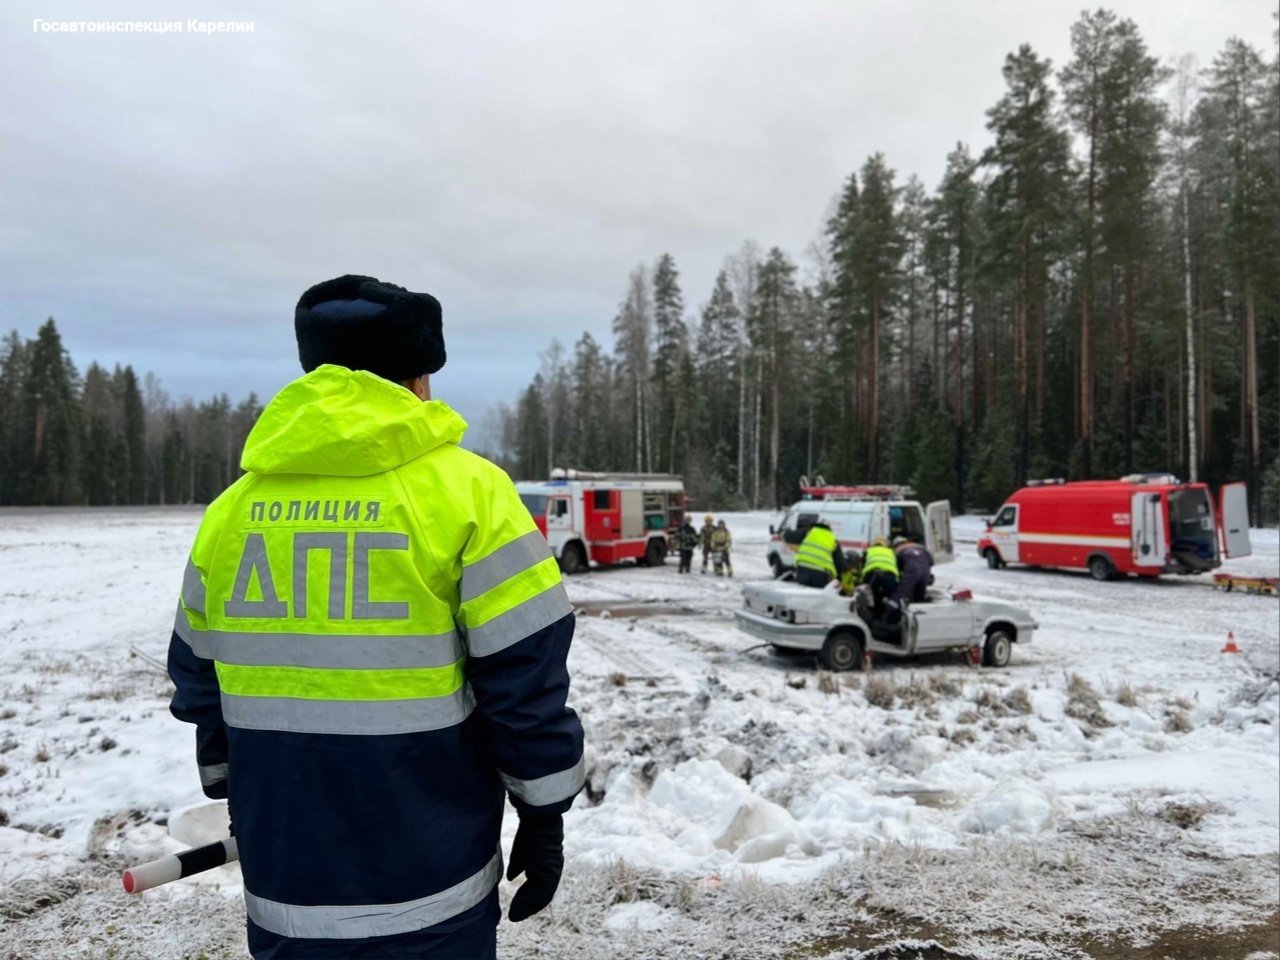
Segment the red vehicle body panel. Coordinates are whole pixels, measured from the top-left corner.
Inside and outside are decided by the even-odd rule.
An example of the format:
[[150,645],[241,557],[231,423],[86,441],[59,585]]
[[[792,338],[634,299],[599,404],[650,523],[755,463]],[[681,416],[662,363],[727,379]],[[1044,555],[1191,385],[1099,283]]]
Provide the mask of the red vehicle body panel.
[[[1195,572],[1178,568],[1169,550],[1176,531],[1170,525],[1169,496],[1179,491],[1202,491],[1211,520],[1216,508],[1207,484],[1145,483],[1117,480],[1074,482],[1025,487],[1011,495],[996,516],[1012,505],[1017,507],[1015,542],[1001,532],[1007,528],[989,523],[978,544],[979,556],[994,548],[1004,561],[1028,565],[1086,569],[1091,559],[1101,554],[1107,556],[1117,573],[1156,577],[1163,572]],[[1131,514],[1136,494],[1143,494],[1162,530],[1159,541],[1165,552],[1144,565],[1137,562],[1143,545],[1135,541],[1134,519]],[[1205,557],[1205,565],[1220,566],[1215,524],[1211,531],[1214,544],[1212,559]]]

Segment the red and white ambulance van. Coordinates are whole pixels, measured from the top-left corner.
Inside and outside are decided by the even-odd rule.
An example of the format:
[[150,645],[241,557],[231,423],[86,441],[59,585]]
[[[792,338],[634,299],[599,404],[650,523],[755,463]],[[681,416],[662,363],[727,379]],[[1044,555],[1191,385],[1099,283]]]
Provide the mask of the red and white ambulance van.
[[770,526],[770,539],[767,545],[767,558],[776,579],[794,566],[797,551],[809,529],[820,520],[828,524],[846,554],[863,552],[875,538],[889,539],[901,535],[925,546],[931,552],[935,564],[951,562],[954,558],[950,502],[946,501],[933,502],[926,506],[914,499],[916,492],[907,486],[891,485],[844,486],[827,484],[820,476],[812,485],[802,476],[800,486],[804,499],[787,509],[780,524]]
[[548,481],[515,483],[518,492],[565,574],[587,569],[589,563],[614,564],[630,558],[643,565],[662,565],[668,551],[668,538],[682,522],[686,506],[682,479],[672,474],[598,473],[556,468]]
[[1169,474],[1140,474],[1115,480],[1067,482],[1060,480],[1033,481],[1010,496],[979,539],[978,552],[993,569],[1012,563],[1088,570],[1095,579],[1107,580],[1123,574],[1156,576],[1162,573],[1196,574],[1221,566],[1223,559],[1250,555],[1251,549],[1248,524],[1247,491],[1243,482],[1222,486],[1216,505],[1206,483],[1186,484]]

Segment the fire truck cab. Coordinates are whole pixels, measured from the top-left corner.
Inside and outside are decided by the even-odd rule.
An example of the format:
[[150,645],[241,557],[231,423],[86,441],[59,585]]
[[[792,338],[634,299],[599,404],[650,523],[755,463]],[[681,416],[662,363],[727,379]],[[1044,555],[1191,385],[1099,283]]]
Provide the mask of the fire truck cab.
[[1251,549],[1248,524],[1247,489],[1242,482],[1222,486],[1216,505],[1207,484],[1185,484],[1169,474],[1140,474],[1115,480],[1068,482],[1060,479],[1035,481],[1014,493],[989,522],[978,543],[978,552],[993,569],[1012,563],[1088,570],[1095,579],[1108,580],[1120,575],[1157,576],[1162,573],[1197,574],[1220,566],[1223,559],[1250,555]]
[[812,486],[803,476],[800,485],[804,499],[790,507],[777,527],[770,526],[771,537],[767,549],[767,558],[776,578],[794,566],[796,553],[808,530],[819,520],[827,522],[846,553],[864,550],[877,537],[888,539],[901,535],[925,546],[932,554],[935,564],[950,562],[954,559],[950,501],[938,501],[925,506],[914,499],[915,491],[908,487],[895,485],[845,486],[827,485],[820,476]]
[[686,505],[682,480],[678,475],[627,473],[595,473],[556,468],[548,481],[516,483],[517,491],[566,575],[587,569],[589,563],[614,564],[629,558],[643,565],[661,565],[668,551],[668,537],[682,522]]

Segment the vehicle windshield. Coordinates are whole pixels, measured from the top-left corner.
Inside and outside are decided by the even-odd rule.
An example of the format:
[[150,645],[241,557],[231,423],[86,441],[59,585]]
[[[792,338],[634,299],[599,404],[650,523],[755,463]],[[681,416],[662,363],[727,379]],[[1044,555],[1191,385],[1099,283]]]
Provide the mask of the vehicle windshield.
[[549,497],[545,495],[524,493],[519,494],[521,501],[534,517],[540,517],[545,516]]

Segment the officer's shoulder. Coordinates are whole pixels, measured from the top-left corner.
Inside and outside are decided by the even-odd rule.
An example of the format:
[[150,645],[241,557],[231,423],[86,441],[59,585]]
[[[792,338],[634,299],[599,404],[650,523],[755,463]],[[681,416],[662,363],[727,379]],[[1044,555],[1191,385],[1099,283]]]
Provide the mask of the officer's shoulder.
[[215,524],[225,518],[227,514],[233,510],[236,503],[242,499],[248,487],[252,485],[256,478],[254,473],[245,473],[236,480],[212,501],[206,508],[203,520],[204,524]]

